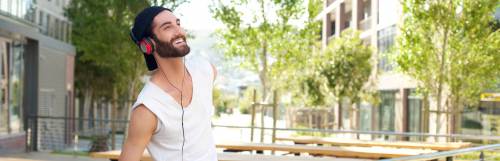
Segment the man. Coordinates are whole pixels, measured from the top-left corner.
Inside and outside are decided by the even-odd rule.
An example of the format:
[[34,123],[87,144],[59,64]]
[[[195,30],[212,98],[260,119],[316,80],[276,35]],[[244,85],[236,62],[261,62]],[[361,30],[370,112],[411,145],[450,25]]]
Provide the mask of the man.
[[190,49],[186,42],[186,35],[180,24],[180,20],[167,8],[153,6],[145,9],[137,16],[130,34],[132,39],[140,48],[144,54],[149,71],[158,69],[143,88],[131,110],[131,117],[129,125],[129,133],[120,156],[119,161],[139,161],[146,147],[153,159],[157,161],[176,160],[186,161],[190,160],[217,161],[217,155],[211,126],[212,104],[212,87],[217,74],[215,67],[207,61],[202,59],[187,61],[183,61],[183,57],[190,53]]

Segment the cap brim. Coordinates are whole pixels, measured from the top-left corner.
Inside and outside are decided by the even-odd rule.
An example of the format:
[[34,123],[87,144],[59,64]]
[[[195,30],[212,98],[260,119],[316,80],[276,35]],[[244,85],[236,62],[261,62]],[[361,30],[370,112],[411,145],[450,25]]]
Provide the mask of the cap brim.
[[153,70],[157,69],[157,64],[153,55],[154,54],[146,54],[144,53],[145,60],[149,71],[153,71]]

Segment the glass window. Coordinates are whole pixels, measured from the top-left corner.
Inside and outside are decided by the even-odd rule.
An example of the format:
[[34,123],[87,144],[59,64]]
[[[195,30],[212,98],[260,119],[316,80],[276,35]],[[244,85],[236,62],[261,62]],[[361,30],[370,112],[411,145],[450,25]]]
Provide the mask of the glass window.
[[350,124],[351,123],[350,120],[350,102],[348,98],[344,97],[342,100],[342,128],[345,130],[352,130]]
[[[477,107],[466,107],[463,111],[461,118],[461,134],[476,135],[496,136],[500,136],[500,101],[490,100],[486,100],[482,99]],[[488,143],[499,143],[496,141],[491,141]],[[481,143],[486,143],[485,141]]]
[[360,126],[359,124],[360,129],[358,130],[366,131],[370,131],[371,129],[371,106],[373,106],[369,103],[364,101],[360,103],[359,108],[359,120]]
[[[419,96],[414,93],[416,93],[416,89],[409,89],[407,93],[407,124],[408,132],[418,133],[422,132],[421,131],[422,114],[423,102]],[[408,141],[420,141],[420,137],[416,136],[410,136]]]
[[8,91],[7,87],[8,87],[6,83],[7,83],[8,78],[6,77],[9,76],[5,73],[6,71],[7,63],[5,58],[9,55],[10,48],[10,43],[3,41],[0,40],[0,134],[3,134],[8,133],[8,116],[9,112],[7,102]]
[[[390,90],[392,91],[380,91],[380,96],[381,102],[375,112],[375,125],[374,130],[377,131],[385,131],[394,132],[395,130],[395,97],[396,91],[394,90]],[[395,140],[395,136],[384,135],[383,135],[376,136],[375,140]]]
[[11,108],[10,113],[10,123],[11,131],[17,132],[22,130],[21,117],[22,100],[23,78],[23,73],[24,49],[24,45],[18,42],[14,42],[12,45],[12,54],[11,58],[12,64],[10,72],[10,82],[9,80],[10,86],[10,104]]
[[[381,54],[387,53],[390,48],[391,47],[395,45],[396,24],[378,31],[378,48]],[[392,71],[393,67],[388,61],[387,57],[383,56],[382,55],[379,59],[378,65],[378,69],[384,71]]]

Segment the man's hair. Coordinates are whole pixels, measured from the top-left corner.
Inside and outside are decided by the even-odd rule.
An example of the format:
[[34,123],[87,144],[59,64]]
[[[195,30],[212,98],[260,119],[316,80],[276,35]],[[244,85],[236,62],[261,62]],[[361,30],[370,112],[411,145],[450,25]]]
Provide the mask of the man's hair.
[[156,35],[153,31],[154,28],[156,24],[155,24],[153,20],[146,29],[143,34],[143,37],[150,38],[154,40],[157,39]]

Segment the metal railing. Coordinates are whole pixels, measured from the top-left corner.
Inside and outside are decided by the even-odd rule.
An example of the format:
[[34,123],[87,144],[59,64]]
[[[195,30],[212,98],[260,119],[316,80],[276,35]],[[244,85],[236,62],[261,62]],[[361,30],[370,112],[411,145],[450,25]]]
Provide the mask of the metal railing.
[[[116,131],[117,127],[116,123],[125,123],[124,126],[129,122],[128,120],[114,119],[81,118],[45,116],[29,116],[28,120],[26,146],[26,151],[51,150],[63,151],[66,149],[71,148],[71,145],[76,146],[78,144],[77,139],[79,135],[82,136],[104,135],[109,136],[111,141],[110,145],[110,149],[114,150],[116,145],[123,145],[124,139],[126,138],[116,139]],[[89,124],[93,125],[84,131],[78,129],[86,126],[81,126],[81,124]],[[90,143],[85,143],[84,147]]]
[[33,0],[0,0],[0,14],[5,16],[10,17],[19,21],[38,28],[40,33],[56,39],[67,43],[71,43],[70,41],[72,22],[63,16],[47,9],[39,6],[35,4]]
[[[109,135],[107,136],[114,135],[110,132],[116,127],[109,123],[128,123],[128,120],[112,119],[77,118],[63,117],[39,116],[28,116],[27,139],[26,146],[28,151],[38,150],[38,148],[48,150],[71,150],[74,145],[76,152],[77,150],[76,145],[82,148],[82,144],[87,145],[90,143],[88,139],[84,142],[77,142],[78,135],[82,135],[82,133],[76,132],[74,129],[77,122],[82,122],[95,125],[91,127],[97,131],[93,134]],[[492,140],[500,140],[500,136],[485,136],[469,135],[447,134],[410,133],[404,132],[365,131],[349,131],[337,130],[315,129],[283,128],[278,128],[251,126],[239,126],[217,125],[211,125],[218,130],[217,127],[230,129],[232,128],[247,129],[246,132],[251,129],[264,130],[289,131],[323,132],[333,134],[360,134],[383,135],[409,136],[432,137],[458,138],[463,139]],[[409,157],[393,159],[389,160],[429,160],[442,158],[453,159],[454,156],[476,152],[483,152],[500,149],[500,144],[496,144],[490,145],[442,152],[432,154]],[[484,158],[484,160],[492,159],[495,157],[483,157],[486,155],[482,154],[478,158]],[[248,136],[248,133],[243,133],[243,130],[239,130],[241,137]],[[123,145],[125,137],[118,139],[122,146]],[[112,140],[112,145],[116,144],[116,142]],[[228,133],[223,133],[226,135],[232,135]],[[265,135],[269,138],[269,133]],[[273,141],[276,137],[272,137]],[[476,154],[472,154],[472,156],[476,156]]]
[[338,130],[316,129],[309,129],[287,128],[280,128],[262,127],[240,126],[236,126],[216,125],[212,125],[212,127],[218,127],[239,128],[251,128],[265,130],[291,131],[298,131],[319,132],[337,133],[358,134],[365,134],[386,135],[390,135],[411,136],[432,137],[438,137],[455,138],[468,139],[489,140],[500,140],[500,136],[491,136],[471,135],[449,134],[438,134],[420,133],[398,132],[373,131],[354,131]]
[[499,150],[500,148],[500,144],[496,144],[492,145],[488,145],[477,147],[468,148],[455,150],[441,152],[423,155],[414,156],[401,158],[390,159],[382,160],[385,161],[409,161],[430,160],[435,160],[440,159],[446,157],[448,161],[449,160],[452,160],[452,157],[460,155],[467,154],[474,152],[480,152],[479,159],[479,161],[490,160],[495,158],[499,158],[500,156],[496,156],[485,158],[483,152],[486,151]]

